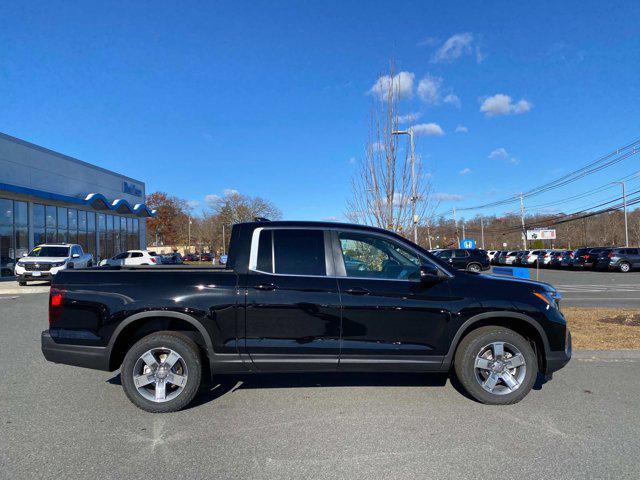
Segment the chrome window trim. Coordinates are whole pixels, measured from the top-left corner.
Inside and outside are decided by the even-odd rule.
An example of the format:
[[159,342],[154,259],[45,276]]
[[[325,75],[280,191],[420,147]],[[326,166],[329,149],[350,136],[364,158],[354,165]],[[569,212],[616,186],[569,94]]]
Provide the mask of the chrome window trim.
[[[349,279],[406,282],[417,283],[421,280],[362,277],[347,277],[338,236],[338,232],[347,232],[372,235],[394,243],[399,243],[421,259],[430,263],[451,279],[455,276],[439,265],[433,262],[425,255],[410,245],[398,241],[394,238],[381,233],[349,228],[331,227],[288,226],[268,226],[255,228],[252,234],[248,272],[277,276],[286,276],[314,278]],[[257,269],[257,259],[260,233],[264,230],[288,230],[320,230],[324,232],[325,246],[325,259],[327,270],[327,275],[287,274],[275,273],[274,244],[272,235],[272,265],[273,273]],[[339,261],[336,256],[340,257]]]

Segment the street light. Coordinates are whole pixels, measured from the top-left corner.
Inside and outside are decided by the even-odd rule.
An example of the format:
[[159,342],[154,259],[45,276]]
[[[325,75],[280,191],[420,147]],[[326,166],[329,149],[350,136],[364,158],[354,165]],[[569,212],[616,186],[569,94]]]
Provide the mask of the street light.
[[626,188],[626,183],[623,181],[615,181],[611,184],[620,184],[622,187],[622,192],[623,204],[624,216],[625,238],[625,247],[629,247],[628,227],[627,214]]
[[411,195],[410,199],[412,208],[411,210],[411,214],[413,225],[414,239],[414,243],[418,244],[417,231],[416,206],[417,198],[416,193],[415,170],[414,140],[414,135],[413,126],[406,130],[397,130],[392,132],[392,135],[409,135],[410,139],[410,152],[411,174]]

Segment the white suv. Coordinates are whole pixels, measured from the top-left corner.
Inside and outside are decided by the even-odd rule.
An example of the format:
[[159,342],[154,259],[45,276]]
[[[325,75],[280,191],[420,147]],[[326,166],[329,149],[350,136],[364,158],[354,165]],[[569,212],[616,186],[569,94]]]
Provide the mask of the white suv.
[[19,285],[24,286],[30,280],[51,280],[52,277],[61,270],[75,268],[85,268],[93,266],[93,258],[91,254],[85,253],[80,245],[76,244],[62,244],[43,244],[36,247],[23,257],[17,261],[15,268],[15,275],[18,277]]
[[100,261],[99,266],[125,266],[148,265],[156,265],[162,263],[161,258],[156,252],[144,250],[128,250],[130,251],[123,252],[111,258]]
[[[522,264],[525,265],[534,265],[538,262],[539,258],[539,256],[543,257],[545,252],[545,250],[532,250],[526,255],[522,257]],[[540,258],[541,261],[543,259],[541,258]]]

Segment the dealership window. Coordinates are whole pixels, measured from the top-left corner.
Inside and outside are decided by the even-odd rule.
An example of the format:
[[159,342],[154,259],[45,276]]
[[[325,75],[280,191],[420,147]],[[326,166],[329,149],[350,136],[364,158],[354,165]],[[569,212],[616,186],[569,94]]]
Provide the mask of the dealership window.
[[114,218],[112,215],[108,215],[106,220],[107,222],[107,237],[108,251],[107,255],[109,258],[114,256],[117,252],[114,250],[115,242],[114,222]]
[[46,213],[46,232],[45,230],[46,241],[51,243],[56,242],[57,230],[57,210],[55,206],[46,206],[45,215]]
[[128,249],[127,244],[127,221],[126,217],[120,217],[120,251],[125,251]]
[[94,260],[97,258],[96,243],[96,214],[93,212],[86,212],[87,237],[86,244],[86,248],[83,244],[83,247],[87,252],[93,254]]
[[136,249],[140,248],[140,243],[139,220],[137,219],[133,219],[133,231],[134,241],[133,248]]
[[15,263],[18,259],[28,252],[28,206],[26,202],[16,201],[0,198],[0,276],[12,276]]
[[33,242],[34,246],[36,246],[45,242],[46,242],[45,235],[46,218],[45,213],[45,206],[41,204],[33,204]]
[[67,227],[68,223],[67,212],[67,208],[63,207],[57,207],[57,215],[58,219],[57,232],[57,242],[62,243],[66,243],[68,238],[68,229]]
[[78,238],[77,243],[80,244],[85,252],[89,252],[87,244],[87,212],[80,210],[77,212]]

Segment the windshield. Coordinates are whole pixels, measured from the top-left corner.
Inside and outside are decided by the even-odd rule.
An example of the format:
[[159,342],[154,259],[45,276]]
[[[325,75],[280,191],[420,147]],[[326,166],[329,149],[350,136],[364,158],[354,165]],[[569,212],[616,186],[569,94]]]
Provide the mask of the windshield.
[[34,248],[28,255],[28,257],[69,257],[69,248],[60,246],[40,246]]

